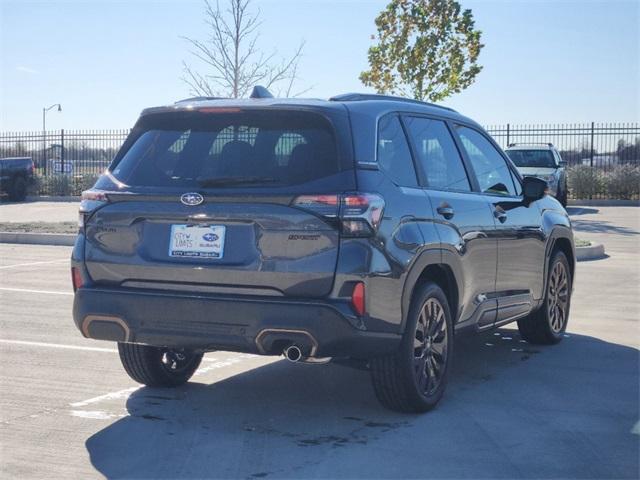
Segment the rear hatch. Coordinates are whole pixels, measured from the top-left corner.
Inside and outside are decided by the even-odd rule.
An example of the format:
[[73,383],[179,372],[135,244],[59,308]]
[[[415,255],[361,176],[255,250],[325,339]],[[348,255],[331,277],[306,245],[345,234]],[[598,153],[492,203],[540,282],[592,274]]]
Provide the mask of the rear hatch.
[[222,108],[207,107],[199,110],[152,113],[141,118],[107,173],[96,184],[100,200],[85,202],[91,205],[85,216],[85,262],[92,281],[99,284],[141,288],[314,297],[326,296],[331,290],[337,262],[340,233],[330,216],[322,216],[299,207],[296,200],[312,194],[318,195],[355,190],[355,183],[347,117],[340,111],[323,112],[299,109],[269,108]]

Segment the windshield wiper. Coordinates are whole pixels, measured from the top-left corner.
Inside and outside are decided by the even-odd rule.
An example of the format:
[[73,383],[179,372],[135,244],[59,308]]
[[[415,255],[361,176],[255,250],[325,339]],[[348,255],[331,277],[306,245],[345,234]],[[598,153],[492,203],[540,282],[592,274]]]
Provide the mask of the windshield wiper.
[[195,179],[201,187],[210,187],[232,185],[243,185],[267,183],[279,183],[278,179],[272,177],[252,176],[245,177],[202,177]]

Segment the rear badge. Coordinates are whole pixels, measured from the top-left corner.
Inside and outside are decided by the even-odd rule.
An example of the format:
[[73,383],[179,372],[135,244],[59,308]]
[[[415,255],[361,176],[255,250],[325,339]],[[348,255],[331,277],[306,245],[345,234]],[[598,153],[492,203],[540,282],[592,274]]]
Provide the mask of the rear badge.
[[202,204],[204,200],[203,196],[201,194],[193,192],[185,193],[185,194],[181,195],[180,199],[183,204],[190,206],[194,206]]

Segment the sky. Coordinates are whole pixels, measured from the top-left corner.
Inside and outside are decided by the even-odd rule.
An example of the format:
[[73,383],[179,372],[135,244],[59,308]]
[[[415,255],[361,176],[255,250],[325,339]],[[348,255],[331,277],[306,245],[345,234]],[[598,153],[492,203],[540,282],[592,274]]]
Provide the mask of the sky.
[[[144,107],[168,104],[191,95],[188,86],[181,80],[183,59],[196,66],[182,37],[206,38],[202,0],[134,0],[60,1],[0,0],[0,131],[42,130],[42,108],[61,102],[62,112],[51,110],[47,115],[47,129],[130,128]],[[442,102],[485,125],[640,121],[640,0],[460,0],[464,8],[471,8],[485,45],[478,62],[484,67],[474,85]],[[267,52],[276,51],[283,56],[291,55],[302,39],[306,42],[299,68],[299,89],[310,89],[304,96],[321,98],[352,91],[372,92],[358,81],[359,73],[367,68],[367,53],[375,28],[374,19],[388,1],[368,0],[253,0],[253,6],[261,11],[260,47]]]

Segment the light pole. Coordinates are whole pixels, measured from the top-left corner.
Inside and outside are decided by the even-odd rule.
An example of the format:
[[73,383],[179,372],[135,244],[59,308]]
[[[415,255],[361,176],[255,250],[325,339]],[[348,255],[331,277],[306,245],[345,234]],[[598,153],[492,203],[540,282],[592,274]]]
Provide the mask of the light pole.
[[55,107],[57,107],[57,111],[60,112],[62,111],[61,104],[57,103],[52,105],[47,108],[43,107],[42,112],[43,137],[43,159],[44,173],[46,176],[47,172],[46,149],[46,113]]

